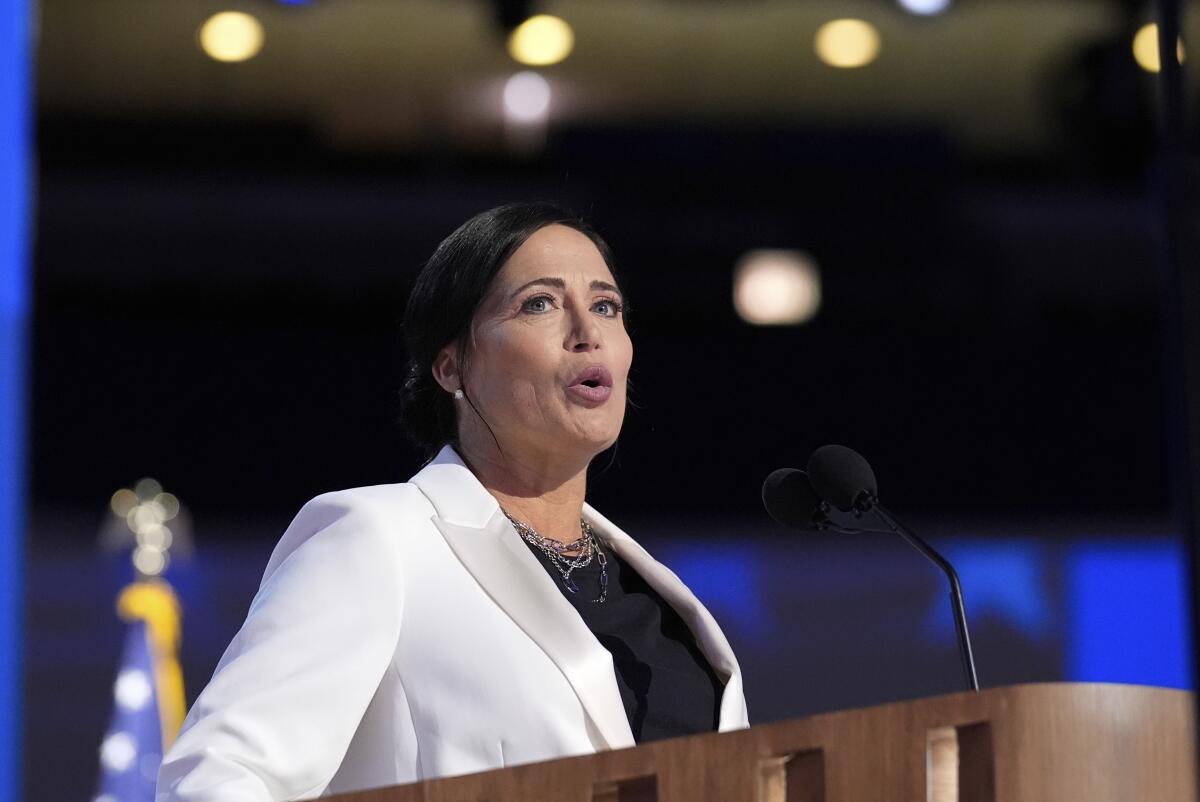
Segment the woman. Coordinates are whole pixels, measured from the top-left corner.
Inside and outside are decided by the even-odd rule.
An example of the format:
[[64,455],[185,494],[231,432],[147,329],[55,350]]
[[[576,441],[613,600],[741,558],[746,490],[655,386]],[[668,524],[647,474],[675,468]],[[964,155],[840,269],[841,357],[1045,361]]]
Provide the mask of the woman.
[[711,616],[675,575],[584,501],[590,460],[616,442],[623,421],[632,348],[607,246],[589,227],[550,204],[511,204],[475,216],[441,243],[417,279],[404,318],[410,361],[402,408],[408,432],[434,459],[406,483],[350,489],[318,496],[303,507],[275,549],[247,617],[164,759],[159,778],[159,801],[298,799],[631,746],[655,738],[748,726],[740,672],[726,639]]

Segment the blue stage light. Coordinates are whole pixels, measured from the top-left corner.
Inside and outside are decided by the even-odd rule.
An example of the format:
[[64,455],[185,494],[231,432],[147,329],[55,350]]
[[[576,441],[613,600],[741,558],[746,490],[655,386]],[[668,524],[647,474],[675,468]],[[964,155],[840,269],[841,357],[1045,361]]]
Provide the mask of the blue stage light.
[[1159,540],[1146,542],[1130,541],[1108,543],[1101,541],[1078,545],[1067,560],[1066,569],[1068,615],[1071,621],[1067,636],[1068,679],[1079,681],[1121,682],[1187,688],[1195,686],[1191,670],[1185,549],[1179,540]]
[[[1049,585],[1046,579],[1047,556],[1041,544],[1031,539],[979,539],[948,542],[942,549],[943,553],[956,567],[963,586],[970,626],[977,627],[988,619],[1006,624],[1036,642],[1046,642],[1057,634],[1061,625],[1048,594]],[[925,633],[931,640],[945,644],[954,644],[956,636],[952,616],[944,596],[939,594],[931,603],[925,623]]]
[[723,542],[707,541],[701,549],[694,548],[694,543],[669,543],[660,548],[658,556],[667,564],[719,619],[728,620],[732,629],[761,642],[769,641],[779,627],[763,595],[764,579],[763,563],[770,555],[758,545],[739,542]]
[[28,274],[27,258],[29,163],[29,91],[30,15],[26,0],[0,0],[0,799],[19,799],[20,731],[20,649],[25,487],[25,413],[27,378]]

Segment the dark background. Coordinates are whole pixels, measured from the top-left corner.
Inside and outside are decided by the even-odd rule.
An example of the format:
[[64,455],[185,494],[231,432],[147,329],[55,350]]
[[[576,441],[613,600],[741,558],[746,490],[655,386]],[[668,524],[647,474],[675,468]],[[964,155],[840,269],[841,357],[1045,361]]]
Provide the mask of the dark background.
[[[597,500],[637,513],[684,505],[697,515],[753,513],[762,476],[780,464],[797,463],[822,442],[847,442],[874,460],[888,496],[917,512],[1152,514],[1165,510],[1163,403],[1153,215],[1144,180],[1122,175],[996,177],[987,165],[971,168],[937,135],[867,130],[815,135],[802,130],[699,127],[557,132],[554,150],[535,164],[344,162],[326,153],[270,154],[271,133],[235,129],[222,133],[262,159],[216,152],[195,154],[198,164],[78,162],[61,128],[44,123],[35,341],[34,495],[50,504],[105,496],[152,466],[156,476],[197,508],[288,509],[326,488],[405,479],[419,460],[398,435],[395,400],[404,360],[399,325],[408,286],[436,242],[472,213],[513,198],[550,198],[585,212],[612,244],[633,314],[635,400],[611,478],[596,483]],[[760,246],[803,248],[822,268],[824,307],[807,326],[765,330],[740,322],[730,302],[732,265],[742,252]],[[103,132],[140,141],[151,134],[114,121]],[[170,128],[172,136],[204,141],[204,129]]]
[[[101,553],[97,539],[112,491],[151,474],[186,504],[196,553],[168,572],[185,605],[183,660],[189,698],[196,696],[241,620],[274,541],[305,500],[329,489],[406,480],[422,461],[399,433],[396,399],[405,358],[399,321],[414,275],[439,241],[471,214],[509,200],[548,198],[583,213],[612,245],[632,315],[634,394],[616,456],[597,459],[588,499],[674,567],[723,621],[741,658],[756,722],[959,689],[940,579],[895,541],[790,540],[760,509],[762,478],[828,442],[848,443],[872,460],[885,504],[968,562],[963,570],[984,685],[1072,678],[1191,684],[1183,658],[1183,583],[1169,453],[1179,423],[1167,413],[1174,363],[1165,355],[1155,82],[1132,62],[1128,42],[1151,9],[1141,3],[957,1],[943,17],[916,21],[893,4],[661,1],[544,4],[577,26],[576,54],[546,72],[564,92],[539,151],[507,149],[487,88],[514,70],[488,2],[235,3],[265,20],[268,47],[245,66],[209,63],[189,37],[215,6],[197,3],[44,1],[40,42],[26,749],[27,799],[63,799],[91,794],[122,638],[111,600],[132,574],[124,555]],[[1136,616],[1089,621],[1174,662],[1169,672],[1080,662],[1080,548],[1164,555],[1179,593],[1154,598],[1174,611],[1166,628],[1132,636]],[[824,304],[804,326],[765,329],[741,322],[731,305],[732,267],[748,249],[800,248],[819,264]],[[880,63],[837,77],[812,56],[812,30],[826,18],[868,17],[885,32]],[[1119,557],[1103,579],[1114,598],[1144,596]],[[1196,6],[1187,3],[1185,31],[1196,31]]]

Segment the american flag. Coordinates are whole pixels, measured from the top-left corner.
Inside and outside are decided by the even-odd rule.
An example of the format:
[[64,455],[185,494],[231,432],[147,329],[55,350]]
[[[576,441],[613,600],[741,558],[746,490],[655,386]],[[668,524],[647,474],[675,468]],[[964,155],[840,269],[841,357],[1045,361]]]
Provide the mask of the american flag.
[[110,723],[100,748],[100,777],[98,791],[92,802],[153,802],[157,775],[163,752],[178,732],[184,706],[181,676],[176,656],[179,628],[178,603],[166,582],[154,579],[135,582],[122,591],[118,606],[121,616],[129,621],[121,663],[113,686],[114,706]]

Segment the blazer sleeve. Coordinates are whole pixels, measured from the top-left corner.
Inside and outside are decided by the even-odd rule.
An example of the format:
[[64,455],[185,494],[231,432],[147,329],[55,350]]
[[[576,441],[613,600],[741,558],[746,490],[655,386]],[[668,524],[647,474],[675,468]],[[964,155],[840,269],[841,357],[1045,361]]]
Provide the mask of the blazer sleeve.
[[372,517],[368,504],[345,491],[317,497],[303,507],[276,547],[244,623],[220,661],[211,680],[189,712],[178,739],[164,757],[158,779],[156,802],[259,802],[305,798],[319,794],[337,771],[360,721],[394,655],[400,631],[403,599],[396,533]]

